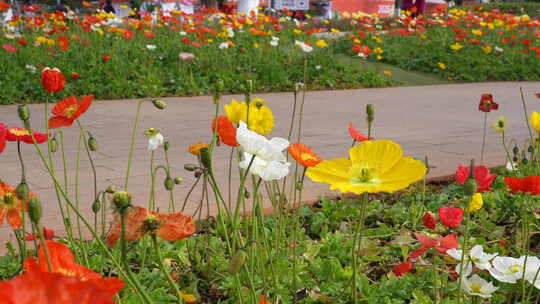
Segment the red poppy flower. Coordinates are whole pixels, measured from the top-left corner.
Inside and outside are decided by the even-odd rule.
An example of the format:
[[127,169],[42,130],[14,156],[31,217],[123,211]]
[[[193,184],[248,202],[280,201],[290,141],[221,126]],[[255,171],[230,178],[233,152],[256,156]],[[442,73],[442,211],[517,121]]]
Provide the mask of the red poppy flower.
[[508,177],[504,178],[504,182],[505,182],[512,192],[519,193],[519,192],[523,193],[527,193],[532,195],[536,195],[540,194],[540,176],[529,176],[522,178],[516,178]]
[[[160,237],[168,241],[177,241],[187,237],[194,233],[196,229],[195,225],[192,220],[191,216],[185,214],[180,212],[169,214],[162,214],[155,212],[148,211],[146,208],[136,206],[129,209],[126,219],[126,237],[127,241],[134,241],[143,237],[145,233],[143,229],[144,220],[151,216],[155,216],[160,224],[157,234]],[[120,237],[121,231],[120,219],[117,215],[115,223],[107,239],[107,245],[112,248]]]
[[41,79],[42,84],[45,90],[50,93],[59,92],[63,90],[65,83],[65,79],[59,69],[55,68],[53,69],[49,68],[45,68],[42,72]]
[[81,280],[77,278],[58,273],[51,273],[34,268],[8,281],[0,282],[0,303],[13,304],[63,304],[67,303],[88,304],[114,304],[115,302],[112,296],[107,294],[90,282]]
[[27,44],[28,43],[24,40],[20,39],[16,41],[18,42],[16,43],[18,43],[23,46],[26,46]]
[[392,271],[395,275],[399,277],[407,273],[410,273],[413,269],[413,263],[409,262],[410,261],[405,261],[395,266]]
[[[220,141],[229,146],[235,147],[239,145],[236,140],[236,129],[232,122],[231,122],[226,115],[222,115],[217,117],[218,121],[217,123],[218,129],[217,131]],[[212,132],[215,132],[215,119],[212,123]]]
[[[51,273],[60,273],[90,283],[101,290],[101,292],[106,294],[110,297],[114,296],[117,293],[124,287],[124,282],[116,278],[104,278],[99,274],[81,265],[77,264],[71,251],[66,245],[48,240],[47,239],[46,244],[48,251],[51,264]],[[48,271],[48,267],[44,251],[42,247],[39,248],[38,255],[39,265],[35,258],[27,258],[24,263],[25,270],[28,272],[38,269],[45,272]]]
[[423,225],[427,228],[431,229],[435,229],[436,227],[436,220],[434,216],[429,212],[426,212],[424,216],[422,217],[423,223]]
[[[496,174],[490,175],[490,172],[488,168],[482,165],[474,167],[474,177],[476,181],[477,185],[477,192],[481,193],[482,192],[491,190],[490,185],[496,179]],[[469,176],[470,167],[464,167],[463,165],[459,165],[456,171],[455,176],[456,180],[459,184],[463,185],[465,181]]]
[[348,126],[349,135],[355,140],[358,142],[369,141],[367,140],[372,140],[375,138],[365,136],[364,134],[355,128],[354,127],[351,121]]
[[61,51],[65,51],[69,50],[69,39],[65,36],[58,36],[57,41],[58,39],[58,44]]
[[[3,222],[4,218],[7,218],[7,222],[13,229],[17,229],[21,227],[22,223],[22,219],[21,212],[23,208],[21,200],[17,198],[16,189],[8,184],[0,182],[0,226]],[[30,193],[28,197],[35,197],[35,193]],[[24,211],[26,211],[26,201]]]
[[261,295],[259,302],[259,304],[272,304],[272,302],[268,301],[266,301],[266,299],[264,295]]
[[288,147],[288,151],[293,158],[300,164],[305,167],[311,167],[316,165],[323,161],[320,157],[316,154],[307,146],[303,144],[299,143],[294,143]]
[[0,2],[0,12],[4,12],[8,10],[11,6],[11,5],[5,2],[1,1]]
[[[33,140],[29,130],[23,128],[17,127],[8,127],[4,138],[8,141],[21,141],[28,144],[34,144]],[[31,132],[36,140],[37,144],[42,144],[48,140],[48,136],[44,133],[40,133],[32,130]]]
[[71,76],[72,79],[80,79],[81,75],[78,73],[72,73]]
[[535,93],[535,96],[538,98],[540,98],[540,93]]
[[479,110],[483,112],[489,112],[492,110],[498,110],[498,104],[493,101],[493,97],[492,94],[485,93],[487,94],[481,94],[481,100],[479,104]]
[[103,57],[102,55],[102,60],[105,61],[106,61],[110,60],[110,56],[106,55],[104,55]]
[[460,226],[463,219],[463,217],[464,211],[460,208],[448,206],[442,206],[444,207],[439,208],[438,212],[440,221],[446,226],[450,228],[456,228]]
[[[43,235],[45,239],[49,240],[54,238],[55,234],[54,230],[43,227]],[[40,237],[36,234],[29,234],[25,236],[26,241],[32,241]]]
[[49,119],[49,126],[51,129],[68,126],[71,126],[75,120],[87,111],[91,104],[93,100],[94,95],[90,94],[82,98],[79,102],[75,96],[71,96],[62,100],[56,104],[52,111],[52,113],[55,115]]
[[447,236],[436,239],[430,238],[418,233],[414,233],[416,238],[423,246],[411,253],[409,260],[414,261],[419,257],[426,253],[430,248],[435,248],[439,253],[444,254],[450,249],[458,249],[458,241],[456,237],[452,234],[447,235]]
[[3,47],[4,50],[12,53],[16,53],[17,52],[17,48],[14,46],[10,44],[4,44]]
[[6,145],[6,136],[7,130],[6,126],[2,123],[0,123],[0,152],[1,154],[4,150]]

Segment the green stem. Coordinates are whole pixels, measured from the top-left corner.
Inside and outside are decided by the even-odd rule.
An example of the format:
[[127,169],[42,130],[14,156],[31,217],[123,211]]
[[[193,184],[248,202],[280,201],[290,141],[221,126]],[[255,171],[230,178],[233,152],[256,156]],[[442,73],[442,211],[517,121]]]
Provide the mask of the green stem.
[[[26,231],[26,214],[25,209],[26,211],[27,206],[25,206],[27,198],[22,198],[21,201],[22,224],[22,242],[18,243],[21,245],[20,248],[20,252],[22,260],[21,259],[22,266],[24,263],[24,261],[26,257],[26,245],[25,241]],[[17,140],[17,148],[18,156],[21,166],[21,173],[22,171],[21,179],[21,183],[26,183],[26,172],[24,162],[22,157],[21,148],[21,142]]]
[[168,282],[176,293],[178,297],[178,302],[180,303],[184,303],[182,296],[182,293],[178,287],[176,283],[170,275],[165,266],[163,262],[163,258],[160,249],[156,234],[151,234],[152,243],[157,257],[159,266],[162,273],[166,278]]
[[352,291],[353,303],[357,304],[358,302],[357,292],[358,256],[358,252],[361,247],[362,241],[362,236],[364,228],[366,212],[366,208],[368,203],[368,193],[366,192],[362,195],[361,202],[360,219],[357,223],[356,227],[355,227],[353,243],[352,250],[351,255],[352,253],[352,265],[353,269],[352,280]]
[[483,130],[483,134],[481,152],[481,159],[480,164],[483,164],[483,160],[485,148],[486,138],[487,120],[487,112],[484,113]]
[[140,111],[143,100],[142,100],[138,102],[136,113],[136,116],[132,130],[131,139],[128,157],[128,161],[126,173],[124,186],[124,190],[127,191],[128,189],[128,184],[130,173],[133,154],[135,143],[136,133],[140,116]]
[[526,105],[525,98],[523,93],[523,89],[524,88],[520,87],[520,93],[522,101],[522,106],[524,111],[525,119],[529,134],[531,143],[534,143],[531,127],[529,121],[528,113]]
[[472,199],[472,196],[469,196],[467,202],[464,212],[465,212],[465,226],[464,235],[461,247],[462,252],[461,259],[460,264],[461,262],[461,267],[459,275],[458,290],[458,304],[460,304],[462,300],[463,295],[463,291],[462,284],[464,274],[467,267],[465,263],[469,264],[469,261],[465,261],[465,256],[468,255],[467,248],[467,244],[469,236],[470,220],[470,212],[468,211],[468,207]]

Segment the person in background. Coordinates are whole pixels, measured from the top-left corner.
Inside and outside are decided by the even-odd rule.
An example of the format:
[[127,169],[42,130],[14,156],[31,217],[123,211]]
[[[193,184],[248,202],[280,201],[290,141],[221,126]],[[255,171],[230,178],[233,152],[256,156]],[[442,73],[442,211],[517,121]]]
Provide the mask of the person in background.
[[415,17],[424,13],[425,7],[425,1],[427,0],[403,0],[403,9],[412,12],[412,16]]

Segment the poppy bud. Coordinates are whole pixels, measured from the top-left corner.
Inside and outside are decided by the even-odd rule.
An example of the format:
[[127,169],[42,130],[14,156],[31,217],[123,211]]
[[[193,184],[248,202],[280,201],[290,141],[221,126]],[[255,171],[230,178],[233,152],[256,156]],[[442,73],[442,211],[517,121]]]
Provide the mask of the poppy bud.
[[67,217],[65,218],[64,219],[64,223],[66,227],[71,227],[71,222],[69,218]]
[[374,108],[373,104],[367,104],[366,107],[367,121],[370,123],[374,121]]
[[239,272],[246,261],[248,257],[247,253],[242,249],[238,249],[234,255],[232,256],[229,264],[229,268],[228,270],[229,274],[233,275]]
[[17,187],[16,190],[16,194],[17,198],[21,199],[25,199],[28,197],[29,193],[29,187],[26,182],[22,181]]
[[471,196],[475,194],[477,190],[477,184],[474,178],[468,178],[464,183],[464,188],[463,188],[465,196]]
[[167,176],[165,180],[164,181],[164,186],[166,190],[170,191],[172,190],[174,186],[174,182],[172,178],[168,176]]
[[532,145],[529,145],[527,149],[528,152],[530,153],[534,152],[534,149]]
[[522,160],[522,164],[526,164],[524,165],[528,164],[528,162],[527,158],[523,158]]
[[165,101],[161,100],[152,100],[153,105],[158,109],[162,110],[166,108],[167,105]]
[[512,162],[517,162],[518,161],[518,157],[516,156],[514,156],[512,160],[514,161]]
[[97,214],[100,211],[101,207],[101,203],[99,199],[96,199],[93,203],[91,207],[93,212],[93,213]]
[[516,146],[514,146],[512,152],[513,150],[513,154],[517,155],[519,152],[519,148]]
[[115,185],[111,185],[107,187],[105,191],[106,193],[113,194],[116,192],[116,187]]
[[296,190],[300,191],[301,189],[302,191],[303,186],[303,182],[301,181],[297,181],[295,184]]
[[34,225],[38,224],[40,220],[42,211],[41,208],[41,203],[38,197],[33,197],[28,200],[28,212],[30,219]]
[[201,149],[200,150],[200,156],[201,162],[204,168],[206,169],[210,169],[211,167],[211,156],[210,152],[208,148],[203,148]]
[[57,150],[57,141],[55,137],[53,137],[50,141],[50,149],[52,153],[55,153]]
[[250,197],[251,196],[249,191],[245,190],[244,195],[245,199],[249,199]]
[[20,119],[24,122],[24,121],[28,121],[30,117],[30,115],[28,107],[26,104],[22,104],[18,106],[18,114]]
[[199,168],[197,168],[194,173],[195,178],[200,178],[202,175],[203,174],[203,170]]
[[184,179],[181,177],[177,177],[174,179],[174,183],[177,185],[179,185],[183,183]]
[[168,151],[170,147],[170,145],[169,141],[165,141],[164,145],[163,148],[164,146],[164,151]]
[[92,151],[97,151],[97,143],[96,139],[92,136],[90,136],[88,140],[88,146],[91,152]]
[[116,208],[122,210],[130,206],[131,202],[131,196],[128,192],[124,191],[119,191],[114,194],[113,198],[113,202]]
[[193,164],[185,164],[184,167],[185,170],[190,171],[195,171],[197,168],[197,166]]
[[213,94],[213,100],[214,104],[218,104],[221,98],[221,97],[224,87],[223,79],[222,81],[221,79],[217,81],[214,87]]

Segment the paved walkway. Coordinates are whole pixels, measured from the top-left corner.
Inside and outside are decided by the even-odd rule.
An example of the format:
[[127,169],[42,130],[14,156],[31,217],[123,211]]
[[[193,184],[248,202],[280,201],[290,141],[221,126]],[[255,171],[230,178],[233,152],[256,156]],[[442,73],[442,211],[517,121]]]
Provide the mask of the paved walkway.
[[[365,131],[365,105],[371,103],[376,106],[374,137],[394,140],[401,144],[406,154],[422,158],[427,155],[435,167],[430,173],[431,177],[453,174],[458,164],[466,164],[473,157],[479,160],[482,136],[483,113],[477,110],[480,94],[491,92],[500,106],[500,111],[489,113],[489,122],[495,121],[500,113],[508,119],[508,138],[524,139],[527,135],[518,87],[523,86],[529,110],[540,110],[540,103],[533,94],[540,91],[540,82],[524,83],[488,83],[332,91],[308,92],[305,105],[302,142],[310,146],[324,158],[345,156],[351,143],[347,130],[349,121]],[[149,102],[143,104],[129,188],[134,197],[134,203],[146,206],[150,189],[149,166],[150,153],[146,149],[146,141],[142,131],[150,127],[158,128],[171,143],[170,156],[172,175],[184,177],[185,183],[175,188],[176,205],[181,205],[194,177],[183,169],[184,164],[195,162],[195,158],[187,152],[187,147],[198,141],[208,142],[211,136],[210,127],[214,106],[209,97],[188,98],[167,98],[168,108],[163,111],[156,110]],[[90,130],[99,143],[99,151],[94,153],[100,190],[112,184],[122,186],[125,175],[131,128],[137,104],[136,100],[96,101],[80,121]],[[23,152],[28,171],[28,180],[32,191],[41,196],[43,203],[44,225],[62,232],[56,196],[51,181],[31,146],[25,145]],[[268,100],[277,122],[272,136],[287,137],[292,107],[292,93],[287,93],[257,95]],[[90,217],[93,198],[93,182],[86,155],[82,153],[79,196],[82,211]],[[10,143],[0,158],[0,178],[16,186],[21,176],[14,143]],[[75,180],[75,159],[78,142],[78,128],[65,128],[70,195],[74,198]],[[489,129],[484,163],[489,166],[502,165],[505,158],[498,135]],[[222,146],[216,157],[216,173],[227,197],[227,180],[229,148]],[[321,195],[335,195],[326,186],[307,182],[303,200],[314,201]],[[0,121],[10,125],[20,125],[15,106],[1,106]],[[162,188],[163,176],[161,172],[157,182],[157,201],[162,211],[167,211],[168,195]],[[31,105],[33,127],[43,125],[43,105]],[[196,190],[188,201],[187,212],[193,212],[199,204],[201,190]],[[11,238],[11,232],[4,223],[0,228],[0,242]],[[165,163],[161,150],[156,156],[156,163]],[[225,96],[222,103],[228,103],[233,96]],[[55,162],[61,163],[60,153],[57,153]],[[237,178],[233,178],[233,190],[237,184]],[[63,169],[57,166],[58,173]]]

